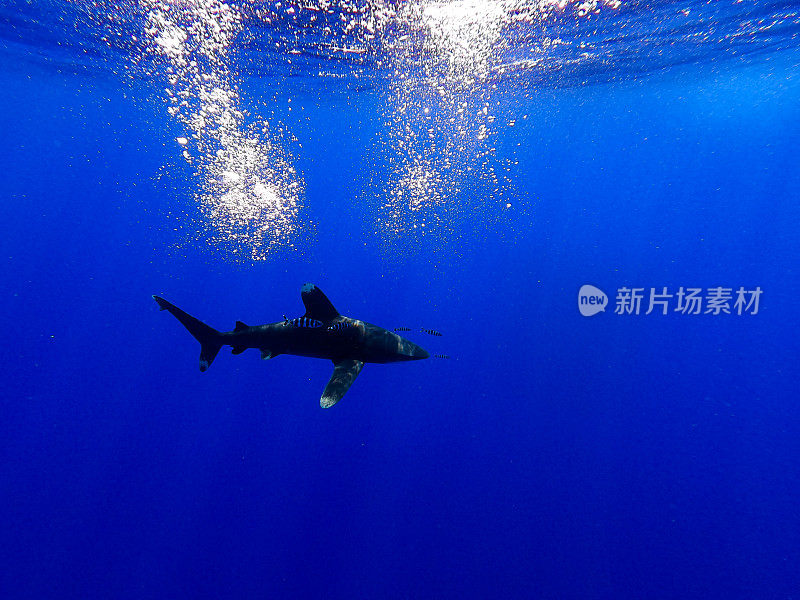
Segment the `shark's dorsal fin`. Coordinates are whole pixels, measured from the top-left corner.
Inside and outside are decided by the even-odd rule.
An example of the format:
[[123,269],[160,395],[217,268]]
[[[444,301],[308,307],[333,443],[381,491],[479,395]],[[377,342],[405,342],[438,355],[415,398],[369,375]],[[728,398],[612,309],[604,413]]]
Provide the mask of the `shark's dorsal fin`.
[[329,408],[336,404],[344,395],[358,375],[364,366],[363,362],[352,359],[343,359],[345,360],[334,361],[334,371],[320,399],[320,406],[323,408]]
[[242,322],[237,320],[235,324],[235,326],[234,331],[238,331],[249,328],[249,326]]
[[305,317],[325,322],[329,322],[340,315],[322,291],[316,285],[307,282],[301,289],[301,297],[306,309]]

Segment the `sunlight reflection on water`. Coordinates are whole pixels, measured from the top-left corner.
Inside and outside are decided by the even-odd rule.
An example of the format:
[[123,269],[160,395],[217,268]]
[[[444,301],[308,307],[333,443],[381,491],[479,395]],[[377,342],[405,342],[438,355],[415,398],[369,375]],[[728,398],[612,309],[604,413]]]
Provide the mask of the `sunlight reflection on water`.
[[[491,137],[495,134],[495,85],[491,77],[504,69],[505,29],[517,23],[534,23],[569,5],[578,17],[599,12],[601,4],[594,0],[568,3],[564,0],[469,0],[394,2],[267,2],[238,6],[218,0],[141,0],[146,19],[147,52],[165,60],[169,113],[187,128],[177,145],[186,160],[194,165],[200,183],[196,200],[217,233],[214,240],[256,260],[266,258],[273,249],[292,247],[304,226],[299,217],[305,184],[268,123],[245,125],[232,49],[247,27],[275,28],[275,48],[282,48],[288,60],[305,52],[296,47],[306,24],[322,41],[319,46],[355,57],[371,55],[391,78],[385,89],[384,130],[380,135],[385,163],[377,180],[380,188],[363,195],[382,198],[376,211],[377,231],[392,237],[411,230],[434,231],[443,211],[457,209],[460,194],[477,180],[489,181],[494,190],[485,200],[489,203],[504,202],[497,169],[510,170],[510,165],[496,165]],[[281,29],[280,23],[296,24],[305,19],[299,29]],[[607,0],[601,5],[617,9],[619,0]],[[543,39],[541,44],[557,45],[559,40]]]

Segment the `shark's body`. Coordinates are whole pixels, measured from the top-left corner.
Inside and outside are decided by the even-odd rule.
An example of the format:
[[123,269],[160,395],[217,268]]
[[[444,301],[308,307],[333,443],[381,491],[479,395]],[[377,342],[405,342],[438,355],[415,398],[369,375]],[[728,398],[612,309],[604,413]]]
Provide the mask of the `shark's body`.
[[428,352],[412,342],[386,329],[339,314],[325,295],[314,284],[305,284],[300,292],[306,311],[304,317],[257,326],[250,326],[238,321],[233,331],[220,332],[191,316],[162,298],[153,295],[161,310],[166,310],[176,317],[201,344],[200,371],[206,371],[223,345],[233,346],[232,354],[238,354],[249,348],[259,349],[264,360],[282,354],[328,359],[334,362],[334,371],[320,399],[320,406],[328,409],[341,399],[367,362],[383,363],[424,359],[429,357]]

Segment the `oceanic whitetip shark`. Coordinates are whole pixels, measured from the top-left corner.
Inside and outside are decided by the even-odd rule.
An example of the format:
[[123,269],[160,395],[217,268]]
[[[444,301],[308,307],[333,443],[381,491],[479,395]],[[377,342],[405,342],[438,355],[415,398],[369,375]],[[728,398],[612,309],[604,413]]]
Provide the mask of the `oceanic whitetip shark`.
[[233,331],[220,332],[186,313],[161,297],[153,296],[161,310],[166,310],[176,317],[201,345],[200,370],[206,371],[224,344],[232,347],[232,354],[239,354],[250,348],[260,349],[262,359],[268,359],[283,354],[329,359],[334,363],[334,371],[320,399],[320,407],[330,408],[342,398],[367,362],[380,363],[426,359],[430,354],[418,345],[384,328],[341,315],[318,287],[307,283],[301,288],[301,297],[306,310],[303,317],[257,326],[249,326],[237,320]]

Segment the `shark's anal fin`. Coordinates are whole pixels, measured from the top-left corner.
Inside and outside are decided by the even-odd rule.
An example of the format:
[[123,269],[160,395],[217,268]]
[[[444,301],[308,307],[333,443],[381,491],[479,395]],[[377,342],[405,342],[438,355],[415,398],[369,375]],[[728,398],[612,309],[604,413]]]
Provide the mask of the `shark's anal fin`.
[[345,360],[334,361],[334,371],[320,399],[320,406],[323,408],[329,408],[336,404],[344,395],[361,371],[365,363],[352,359],[343,359]]
[[243,353],[247,348],[248,347],[242,346],[234,346],[231,352],[233,355],[237,355]]
[[338,312],[322,291],[314,284],[306,283],[301,290],[301,297],[306,309],[305,317],[326,323],[334,319],[339,316]]

